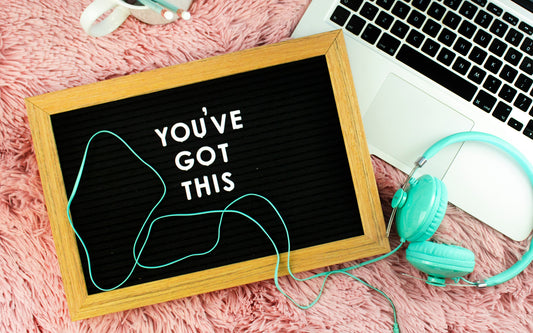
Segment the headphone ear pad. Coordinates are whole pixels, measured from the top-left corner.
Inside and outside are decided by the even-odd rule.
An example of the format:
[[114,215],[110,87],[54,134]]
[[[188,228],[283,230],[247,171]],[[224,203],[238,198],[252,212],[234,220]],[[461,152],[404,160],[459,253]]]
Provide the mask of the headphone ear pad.
[[398,233],[402,239],[412,242],[420,242],[428,240],[436,231],[440,225],[445,214],[448,203],[448,197],[447,190],[443,182],[439,179],[429,175],[424,175],[416,180],[412,181],[409,189],[406,194],[405,202],[398,208],[396,221]]
[[411,264],[419,270],[431,276],[442,278],[454,278],[463,276],[472,272],[475,266],[475,256],[473,252],[465,248],[453,245],[441,244],[426,241],[424,242],[416,242],[409,245],[406,251],[406,258]]

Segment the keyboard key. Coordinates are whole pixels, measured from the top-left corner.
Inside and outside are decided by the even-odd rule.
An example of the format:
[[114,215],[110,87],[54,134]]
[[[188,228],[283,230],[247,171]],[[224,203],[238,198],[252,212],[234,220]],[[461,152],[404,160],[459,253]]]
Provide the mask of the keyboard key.
[[520,32],[514,29],[511,29],[505,38],[506,41],[514,45],[514,46],[518,46],[520,43],[523,37],[523,34]]
[[409,16],[407,20],[407,22],[417,28],[420,28],[425,20],[425,15],[415,10],[413,10]]
[[533,33],[533,27],[529,25],[524,22],[521,22],[518,27],[518,28],[524,32],[528,35],[532,35]]
[[487,12],[483,10],[480,10],[473,21],[484,28],[488,28],[491,22],[492,22],[493,16]]
[[472,0],[473,2],[482,7],[485,7],[486,3],[487,5],[487,0]]
[[437,57],[437,60],[447,66],[451,65],[455,57],[455,53],[452,51],[446,48],[442,48]]
[[377,44],[377,47],[381,50],[392,56],[394,55],[400,44],[400,41],[394,37],[386,33],[384,33]]
[[366,28],[364,30],[361,35],[361,38],[371,44],[374,44],[377,40],[381,32],[381,30],[375,26],[371,24],[368,24]]
[[446,8],[438,3],[437,2],[433,2],[430,6],[427,12],[429,16],[433,18],[438,21],[440,21],[444,15],[446,11]]
[[474,66],[471,70],[468,76],[469,79],[478,84],[481,84],[486,75],[486,72],[480,68],[476,66]]
[[519,51],[513,48],[510,48],[507,52],[504,59],[513,65],[518,65],[519,61],[520,62],[522,55]]
[[350,14],[350,12],[346,9],[340,6],[337,6],[337,7],[332,14],[330,18],[331,21],[343,27]]
[[511,102],[514,98],[516,96],[517,90],[510,86],[506,84],[505,84],[500,91],[498,95],[501,98],[508,102]]
[[422,30],[425,33],[432,37],[436,37],[441,27],[441,25],[435,21],[431,19],[428,19]]
[[444,0],[443,2],[445,6],[446,6],[454,10],[457,10],[462,0]]
[[503,122],[505,122],[509,116],[513,108],[503,102],[499,102],[496,107],[492,115],[497,119]]
[[490,31],[499,37],[502,38],[507,30],[508,29],[508,25],[505,23],[497,19],[494,22],[490,28]]
[[356,35],[359,35],[363,28],[366,22],[365,20],[358,16],[354,14],[347,23],[346,28],[348,31]]
[[436,55],[440,46],[439,44],[431,39],[428,38],[424,43],[424,44],[422,47],[422,51],[432,57]]
[[508,122],[508,125],[514,129],[518,131],[521,131],[522,127],[523,129],[523,124],[514,118],[511,117]]
[[430,2],[430,0],[413,0],[412,3],[413,6],[423,12],[426,10]]
[[384,29],[388,30],[388,29],[394,20],[393,16],[383,11],[379,13],[375,21],[376,24]]
[[533,119],[529,121],[525,129],[524,130],[523,134],[531,139],[533,139]]
[[471,63],[465,59],[461,57],[458,57],[455,62],[452,68],[459,73],[463,75],[465,75],[468,71],[471,65]]
[[520,66],[520,69],[526,73],[532,75],[533,75],[533,61],[531,58],[525,57]]
[[459,11],[459,13],[467,18],[472,19],[474,16],[477,10],[477,6],[472,3],[468,1],[464,1]]
[[492,37],[489,33],[485,31],[480,29],[476,34],[474,38],[474,42],[479,45],[483,47],[487,47],[490,42],[492,38]]
[[533,79],[523,74],[520,74],[517,79],[514,85],[519,89],[525,92],[528,92],[532,86],[533,84]]
[[369,20],[372,21],[376,15],[379,10],[378,7],[375,6],[368,2],[366,2],[361,9],[360,14],[360,15]]
[[438,38],[439,41],[447,46],[451,46],[455,40],[457,35],[452,31],[446,28],[444,28],[440,34]]
[[400,61],[429,78],[468,101],[471,101],[477,90],[476,86],[429,58],[407,45],[402,45],[396,57]]
[[342,4],[354,11],[358,11],[363,1],[361,0],[341,0],[341,4]]
[[497,6],[492,3],[489,3],[487,9],[493,14],[497,16],[501,16],[502,12],[503,14],[503,9]]
[[425,37],[423,34],[415,30],[411,30],[408,36],[407,37],[406,41],[413,46],[417,48],[421,45]]
[[483,85],[484,88],[491,92],[495,94],[499,89],[502,83],[502,81],[495,77],[491,75],[488,76],[490,77],[488,77]]
[[456,51],[465,56],[467,55],[471,48],[473,44],[463,38],[461,37],[460,37],[455,44],[453,48]]
[[506,64],[500,73],[499,77],[503,79],[508,82],[512,83],[516,77],[516,76],[518,72],[517,70],[513,68]]
[[491,44],[488,50],[497,56],[501,57],[504,53],[507,47],[507,46],[505,43],[498,39],[494,39]]
[[461,17],[453,12],[449,11],[450,12],[447,12],[443,20],[443,23],[451,29],[453,29],[455,30],[459,24],[461,20]]
[[394,2],[394,0],[377,0],[376,4],[386,10],[389,10],[392,6]]
[[396,16],[401,19],[405,19],[410,10],[410,6],[401,1],[397,1],[394,6],[392,10],[392,14]]
[[527,112],[533,101],[532,99],[525,95],[521,93],[520,93],[516,99],[513,105],[517,107],[519,109],[525,112]]
[[533,55],[533,39],[527,37],[522,44],[520,48],[520,50],[524,51],[525,52],[529,55]]
[[515,25],[518,23],[518,18],[506,12],[505,12],[503,16],[504,21],[508,22],[509,23],[514,26]]
[[467,38],[471,38],[474,34],[475,30],[477,29],[475,25],[467,21],[463,21],[458,29],[459,33]]
[[487,52],[477,46],[475,46],[472,50],[468,58],[473,61],[480,65],[482,64],[487,56]]
[[499,59],[491,55],[490,55],[484,65],[484,68],[495,74],[497,74],[503,64],[503,62]]
[[491,111],[495,104],[497,100],[496,97],[495,97],[483,90],[480,90],[473,102],[473,104],[482,110],[488,113],[491,112]]
[[398,21],[395,21],[390,31],[391,31],[391,33],[401,39],[403,39],[406,35],[410,27],[401,21],[397,20]]

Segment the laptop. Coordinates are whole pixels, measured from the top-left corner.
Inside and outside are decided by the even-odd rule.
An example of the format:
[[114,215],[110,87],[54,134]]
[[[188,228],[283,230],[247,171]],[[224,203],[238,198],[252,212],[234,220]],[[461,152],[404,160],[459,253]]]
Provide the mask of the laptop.
[[[313,0],[293,33],[292,37],[300,37],[343,28],[351,67],[370,152],[407,173],[413,168],[415,162],[429,146],[445,136],[462,131],[479,131],[493,134],[511,143],[533,163],[533,0]],[[488,144],[472,142],[447,146],[414,175],[430,174],[442,179],[447,186],[450,202],[512,239],[517,241],[525,239],[533,228],[533,187],[526,175],[516,162],[504,152]]]

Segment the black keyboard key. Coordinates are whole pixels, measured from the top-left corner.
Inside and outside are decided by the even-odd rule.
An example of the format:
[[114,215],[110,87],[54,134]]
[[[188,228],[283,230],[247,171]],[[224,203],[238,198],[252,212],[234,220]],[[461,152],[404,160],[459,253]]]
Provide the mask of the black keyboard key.
[[525,52],[529,55],[533,55],[533,39],[527,37],[522,44],[520,48],[520,50],[524,51]]
[[519,109],[525,112],[527,112],[533,101],[531,98],[521,93],[520,93],[516,99],[513,105],[517,107]]
[[511,117],[508,122],[508,125],[514,129],[518,131],[521,131],[522,127],[523,129],[523,124],[514,118]]
[[508,28],[508,25],[505,23],[497,19],[497,20],[494,21],[489,30],[496,35],[501,38],[504,36]]
[[439,44],[431,39],[428,38],[424,43],[421,50],[428,55],[432,57],[436,55],[440,46]]
[[445,6],[446,6],[454,10],[457,10],[462,0],[444,0],[443,2]]
[[498,39],[494,39],[491,44],[488,50],[497,56],[501,57],[504,53],[507,47],[507,46],[505,43]]
[[512,83],[516,77],[518,72],[517,70],[513,68],[506,64],[500,73],[499,77],[510,83]]
[[473,104],[482,110],[488,113],[491,112],[492,108],[493,108],[497,100],[494,96],[490,94],[483,90],[480,90],[473,102]]
[[468,58],[473,61],[480,65],[482,64],[487,56],[487,52],[477,46],[475,46],[472,50]]
[[425,15],[415,10],[413,10],[409,16],[407,20],[408,23],[417,28],[420,28],[425,20]]
[[524,130],[523,134],[531,139],[533,139],[533,119],[529,121],[525,129]]
[[461,17],[453,12],[449,11],[450,12],[447,12],[442,22],[448,27],[451,29],[455,30],[459,24],[461,20]]
[[383,11],[381,11],[378,15],[375,21],[376,24],[384,29],[388,30],[388,29],[394,20],[393,16]]
[[500,87],[502,83],[502,81],[495,77],[491,75],[488,76],[490,77],[488,77],[483,85],[484,88],[493,93],[496,94]]
[[505,38],[505,40],[515,46],[518,46],[523,38],[524,35],[520,32],[514,29],[510,29],[508,33]]
[[459,13],[467,18],[472,19],[474,16],[477,10],[477,6],[472,3],[468,1],[464,1],[460,9],[459,8]]
[[401,21],[397,20],[398,21],[395,21],[390,31],[391,31],[391,33],[401,39],[403,39],[406,35],[410,27]]
[[394,37],[386,33],[384,33],[376,45],[379,49],[392,56],[394,55],[400,44],[400,41]]
[[408,35],[406,41],[410,44],[416,48],[418,48],[422,43],[425,37],[423,34],[415,30],[411,30]]
[[348,18],[350,14],[350,12],[346,9],[340,6],[337,6],[337,7],[332,14],[330,18],[331,21],[339,25],[340,26],[344,26],[344,25]]
[[480,10],[473,21],[484,28],[488,28],[491,22],[492,22],[493,16],[487,12],[483,10]]
[[467,21],[463,21],[458,29],[459,33],[467,38],[471,38],[474,34],[475,30],[477,29],[475,25]]
[[468,78],[474,82],[478,84],[481,84],[486,75],[486,72],[477,66],[474,66],[471,70],[469,74],[468,73]]
[[438,38],[439,41],[447,46],[451,47],[451,46],[455,40],[457,35],[452,31],[446,28],[444,28],[440,34]]
[[366,22],[365,20],[358,16],[354,14],[347,23],[346,28],[348,31],[356,35],[360,34]]
[[341,0],[341,4],[342,4],[354,11],[358,11],[363,1],[364,0]]
[[446,48],[442,48],[437,57],[437,60],[447,66],[451,65],[455,57],[455,53],[452,51]]
[[374,44],[377,40],[381,32],[381,30],[377,27],[371,24],[368,24],[362,33],[361,36],[362,39],[371,44]]
[[479,45],[483,47],[487,47],[490,42],[492,38],[492,36],[484,30],[479,29],[474,38],[474,42]]
[[525,57],[520,66],[520,69],[526,73],[532,75],[533,75],[533,59],[526,57]]
[[520,22],[519,26],[518,27],[520,30],[524,32],[528,35],[532,35],[533,33],[533,27],[529,25],[524,22]]
[[471,63],[465,59],[461,57],[458,57],[455,62],[452,68],[459,73],[463,75],[467,75],[466,74],[471,65]]
[[502,12],[503,14],[503,9],[497,6],[492,3],[489,3],[487,9],[493,14],[497,16],[501,16]]
[[507,52],[504,59],[513,65],[518,65],[519,61],[520,62],[522,55],[522,53],[517,50],[513,48],[510,48]]
[[520,74],[517,79],[514,85],[519,89],[525,92],[528,92],[532,86],[533,84],[533,79],[523,74]]
[[401,1],[397,1],[394,5],[392,11],[391,11],[393,15],[394,15],[401,19],[405,19],[410,10],[410,6]]
[[465,56],[468,54],[472,46],[472,43],[461,37],[460,37],[455,44],[453,48],[456,51]]
[[472,100],[473,97],[477,90],[476,86],[434,61],[407,45],[402,45],[396,57],[400,61],[436,82],[468,101]]
[[441,27],[441,25],[435,21],[431,19],[428,19],[425,24],[422,30],[425,33],[432,37],[436,37]]
[[518,23],[518,18],[506,12],[505,12],[503,16],[503,20],[514,26],[515,25]]
[[499,102],[496,107],[492,115],[497,119],[503,122],[505,122],[508,118],[512,110],[512,107],[502,102]]
[[394,0],[377,0],[376,4],[382,8],[386,10],[389,10],[392,6],[394,2]]
[[430,6],[427,12],[429,16],[439,21],[441,20],[444,15],[446,11],[446,8],[438,3],[437,2],[433,2]]
[[495,74],[497,74],[503,64],[503,62],[499,59],[491,55],[490,55],[484,65],[484,68]]
[[511,102],[514,98],[516,96],[517,90],[510,86],[506,84],[505,84],[500,91],[498,95],[501,98],[508,102]]
[[368,2],[366,2],[363,6],[360,11],[360,15],[369,20],[372,21],[376,15],[379,10],[378,7],[377,7],[372,4]]
[[413,6],[423,12],[426,10],[430,2],[430,0],[413,0],[412,3]]

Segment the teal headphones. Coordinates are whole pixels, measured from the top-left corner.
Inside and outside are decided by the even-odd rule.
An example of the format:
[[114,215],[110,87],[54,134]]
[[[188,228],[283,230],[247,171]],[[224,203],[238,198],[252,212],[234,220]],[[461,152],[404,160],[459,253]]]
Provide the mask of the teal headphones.
[[478,287],[494,286],[508,281],[524,270],[533,260],[533,249],[530,247],[523,257],[508,269],[501,273],[481,281],[471,282],[462,277],[474,271],[475,257],[473,252],[463,247],[445,244],[440,244],[428,241],[437,230],[445,214],[448,202],[448,195],[444,183],[439,179],[429,175],[424,175],[418,178],[413,177],[416,170],[424,165],[428,160],[445,147],[455,143],[467,141],[478,141],[491,144],[503,150],[513,157],[525,171],[533,185],[533,167],[519,151],[507,142],[493,135],[477,132],[462,132],[444,138],[432,145],[417,161],[407,180],[395,194],[392,200],[393,211],[391,215],[391,222],[396,217],[397,230],[402,242],[411,242],[406,251],[406,258],[415,267],[428,275],[426,283],[438,286],[445,286],[445,279],[449,278],[457,282],[461,280]]

